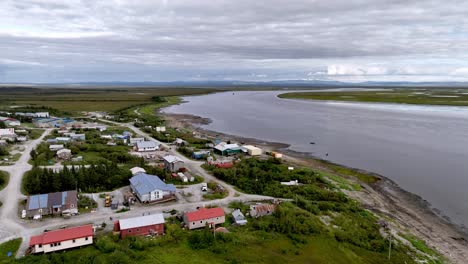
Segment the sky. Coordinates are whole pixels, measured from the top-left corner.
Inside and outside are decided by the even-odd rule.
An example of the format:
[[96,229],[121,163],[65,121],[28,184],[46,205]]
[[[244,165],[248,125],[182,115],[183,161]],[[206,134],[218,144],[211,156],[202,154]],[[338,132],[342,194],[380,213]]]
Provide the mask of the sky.
[[181,0],[1,0],[0,5],[0,82],[7,83],[113,82],[147,82],[225,80],[258,81],[289,80],[331,80],[352,82],[375,81],[468,81],[468,1],[354,0]]

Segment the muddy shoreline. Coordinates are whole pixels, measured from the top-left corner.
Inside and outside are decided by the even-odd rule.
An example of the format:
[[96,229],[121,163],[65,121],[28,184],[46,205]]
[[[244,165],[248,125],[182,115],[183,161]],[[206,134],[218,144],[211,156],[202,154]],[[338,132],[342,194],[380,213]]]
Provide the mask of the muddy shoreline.
[[[438,210],[431,207],[430,203],[419,196],[403,189],[393,181],[381,175],[359,169],[349,168],[381,179],[377,183],[365,184],[353,178],[345,177],[349,180],[361,185],[364,190],[357,192],[346,192],[350,197],[359,201],[367,209],[389,220],[391,226],[398,232],[411,232],[442,254],[452,263],[465,263],[468,256],[468,231],[466,227],[457,225],[451,222],[449,218],[443,215]],[[270,142],[259,139],[236,136],[205,129],[200,126],[211,123],[210,118],[205,118],[188,114],[173,114],[161,112],[161,114],[172,127],[184,128],[189,129],[199,136],[211,139],[217,139],[255,145],[260,147],[267,151],[275,150],[284,154],[284,158],[289,162],[322,170],[329,171],[325,164],[310,153],[291,151],[288,144],[277,142]],[[337,164],[342,167],[348,167]]]

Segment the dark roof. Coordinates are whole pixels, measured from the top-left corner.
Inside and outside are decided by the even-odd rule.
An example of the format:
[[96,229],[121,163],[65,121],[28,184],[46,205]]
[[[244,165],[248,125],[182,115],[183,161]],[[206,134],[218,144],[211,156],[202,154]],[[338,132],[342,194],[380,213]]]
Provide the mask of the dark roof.
[[27,206],[26,205],[27,210],[33,210],[43,208],[51,208],[49,207],[57,208],[67,204],[77,204],[77,190],[70,190],[72,191],[59,192],[44,194],[33,195],[28,197]]

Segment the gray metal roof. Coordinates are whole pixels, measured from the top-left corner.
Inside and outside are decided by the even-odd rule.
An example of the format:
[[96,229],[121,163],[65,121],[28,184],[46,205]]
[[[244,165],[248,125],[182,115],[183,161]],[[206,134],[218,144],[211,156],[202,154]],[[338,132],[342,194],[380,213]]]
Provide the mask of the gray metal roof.
[[167,184],[162,181],[158,176],[151,175],[144,173],[138,173],[137,175],[133,176],[130,180],[131,185],[133,186],[135,191],[140,195],[148,194],[149,193],[155,190],[158,190],[175,192],[176,190],[175,186],[172,184]]
[[144,216],[125,219],[119,220],[120,229],[123,230],[133,228],[143,227],[158,224],[164,224],[165,222],[163,215],[163,214],[160,213],[158,214]]
[[183,162],[183,160],[176,156],[172,155],[168,155],[162,158],[169,163],[182,162]]
[[152,141],[139,141],[141,142],[137,142],[137,147],[140,148],[151,148],[159,146],[154,142]]

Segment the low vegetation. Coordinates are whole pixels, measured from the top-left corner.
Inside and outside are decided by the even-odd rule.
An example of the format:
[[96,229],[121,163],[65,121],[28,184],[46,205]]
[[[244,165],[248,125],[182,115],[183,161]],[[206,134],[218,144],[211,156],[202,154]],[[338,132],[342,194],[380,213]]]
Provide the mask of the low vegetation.
[[0,190],[2,190],[8,185],[9,179],[9,173],[4,171],[0,171]]
[[[9,263],[14,260],[16,253],[18,250],[21,244],[22,240],[21,238],[17,238],[6,242],[2,244],[0,244],[0,263]],[[7,255],[11,254],[10,255],[10,256]]]
[[399,103],[406,104],[429,105],[468,106],[468,95],[464,89],[387,89],[389,90],[367,91],[349,91],[329,92],[325,91],[315,92],[296,92],[280,94],[279,98],[296,99],[328,100],[341,101],[361,102],[382,103]]

